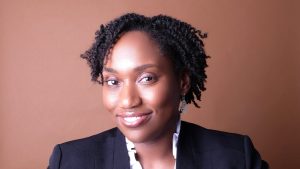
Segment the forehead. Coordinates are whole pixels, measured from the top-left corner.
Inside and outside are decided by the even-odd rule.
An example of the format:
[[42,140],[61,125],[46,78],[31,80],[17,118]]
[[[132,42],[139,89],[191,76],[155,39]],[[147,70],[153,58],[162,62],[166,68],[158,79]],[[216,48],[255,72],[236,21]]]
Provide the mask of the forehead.
[[126,32],[121,38],[120,38],[112,49],[110,55],[106,57],[105,67],[110,67],[120,69],[127,69],[136,67],[140,65],[147,64],[159,64],[157,65],[165,64],[166,61],[169,62],[167,58],[161,55],[160,49],[156,43],[151,39],[147,33],[139,31]]

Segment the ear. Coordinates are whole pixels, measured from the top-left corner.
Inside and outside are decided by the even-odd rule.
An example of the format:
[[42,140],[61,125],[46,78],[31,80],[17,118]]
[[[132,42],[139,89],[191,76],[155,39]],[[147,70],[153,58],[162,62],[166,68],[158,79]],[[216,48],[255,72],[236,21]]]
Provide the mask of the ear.
[[186,71],[185,71],[181,74],[180,83],[180,87],[181,93],[179,94],[183,95],[186,95],[190,88],[190,80],[189,73]]

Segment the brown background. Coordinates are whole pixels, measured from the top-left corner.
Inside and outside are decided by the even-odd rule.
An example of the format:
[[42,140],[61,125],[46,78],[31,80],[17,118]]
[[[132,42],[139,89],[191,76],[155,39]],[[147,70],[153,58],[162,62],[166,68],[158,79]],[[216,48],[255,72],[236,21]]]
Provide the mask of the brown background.
[[46,168],[50,154],[54,145],[68,140],[88,136],[112,127],[111,120],[106,111],[102,108],[100,86],[90,82],[89,69],[85,62],[79,58],[80,53],[89,47],[94,37],[94,33],[100,24],[127,12],[133,11],[142,13],[146,15],[167,14],[186,21],[198,28],[208,32],[210,37],[206,40],[206,51],[212,57],[209,61],[207,90],[204,95],[201,109],[190,108],[184,119],[191,121],[206,127],[249,135],[262,156],[269,162],[273,169],[295,169],[299,167],[300,149],[300,114],[299,100],[300,92],[299,68],[300,64],[299,29],[299,7],[296,1],[229,0],[218,1],[214,0],[200,1],[195,0],[175,1],[117,1],[84,0],[78,1],[65,0],[49,1],[27,0],[0,0],[0,146],[0,169],[37,169]]

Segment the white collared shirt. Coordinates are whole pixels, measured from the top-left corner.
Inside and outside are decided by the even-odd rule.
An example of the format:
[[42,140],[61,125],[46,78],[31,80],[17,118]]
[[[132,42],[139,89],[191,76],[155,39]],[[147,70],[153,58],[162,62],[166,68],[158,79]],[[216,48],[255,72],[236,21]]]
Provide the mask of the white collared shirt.
[[[134,146],[133,142],[132,142],[126,138],[126,144],[128,152],[128,153],[130,160],[130,169],[142,169],[142,167],[139,161],[137,161],[135,156],[136,154],[135,146]],[[181,120],[179,120],[177,124],[176,131],[173,135],[172,146],[172,153],[175,160],[175,164],[174,169],[176,169],[176,165],[177,151],[177,145],[180,131],[181,125]]]

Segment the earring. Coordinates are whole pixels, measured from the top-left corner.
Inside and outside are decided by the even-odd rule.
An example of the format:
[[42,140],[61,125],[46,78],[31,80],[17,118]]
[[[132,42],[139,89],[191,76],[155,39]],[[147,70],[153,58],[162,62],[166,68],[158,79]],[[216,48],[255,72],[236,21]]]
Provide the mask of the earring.
[[184,95],[182,96],[181,97],[181,98],[178,110],[179,110],[180,113],[184,113],[187,112],[187,103],[185,99],[185,95]]

